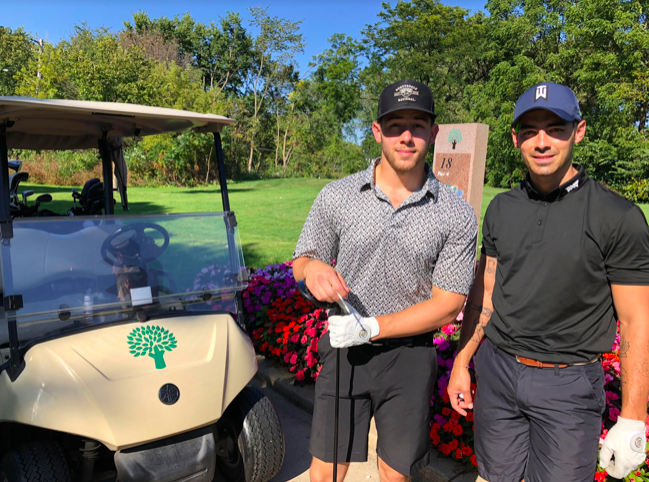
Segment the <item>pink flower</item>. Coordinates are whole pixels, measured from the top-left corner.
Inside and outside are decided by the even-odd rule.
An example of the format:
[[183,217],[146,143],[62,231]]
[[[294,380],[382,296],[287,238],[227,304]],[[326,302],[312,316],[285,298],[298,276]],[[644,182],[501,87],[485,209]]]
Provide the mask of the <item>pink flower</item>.
[[451,335],[456,332],[457,328],[454,324],[449,324],[442,327],[442,331],[447,335]]
[[304,372],[303,370],[299,370],[296,374],[296,379],[299,381],[303,381],[305,378]]
[[609,384],[610,382],[614,381],[615,378],[611,375],[607,373],[605,375],[605,385]]
[[317,333],[315,328],[307,328],[309,329],[305,330],[306,335],[307,335],[312,338],[316,336]]
[[611,405],[613,401],[619,400],[619,396],[616,394],[612,392],[608,391],[605,392],[606,396],[606,400],[607,404]]
[[612,421],[616,422],[621,411],[614,407],[613,407],[609,409],[609,419]]
[[301,344],[306,344],[308,340],[307,336],[305,335],[303,335],[300,341]]
[[298,358],[296,353],[293,353],[290,359],[290,363],[293,365],[295,365],[297,362]]
[[295,333],[290,339],[291,342],[293,343],[297,343],[299,339],[299,333]]
[[317,362],[316,358],[310,353],[307,353],[307,355],[305,358],[307,363],[307,367],[312,368]]
[[614,369],[619,375],[620,371],[620,362],[618,361],[616,361],[612,364]]
[[291,357],[291,353],[289,352],[287,352],[284,356],[284,362],[287,363],[288,363]]

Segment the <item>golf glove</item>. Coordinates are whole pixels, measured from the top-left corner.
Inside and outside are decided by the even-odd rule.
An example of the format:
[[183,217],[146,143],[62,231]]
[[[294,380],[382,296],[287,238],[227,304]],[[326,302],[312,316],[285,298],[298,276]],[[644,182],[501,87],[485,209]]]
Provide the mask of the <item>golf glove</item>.
[[[600,466],[607,471],[608,474],[614,478],[623,479],[644,462],[646,455],[646,446],[645,423],[642,421],[627,419],[618,416],[618,421],[609,431],[602,446],[600,454]],[[615,456],[615,461],[611,461],[611,456]]]
[[349,315],[336,315],[330,316],[328,320],[331,346],[335,348],[345,348],[362,344],[369,343],[371,339],[379,334],[379,324],[375,317],[363,317],[347,302],[343,301],[350,313]]

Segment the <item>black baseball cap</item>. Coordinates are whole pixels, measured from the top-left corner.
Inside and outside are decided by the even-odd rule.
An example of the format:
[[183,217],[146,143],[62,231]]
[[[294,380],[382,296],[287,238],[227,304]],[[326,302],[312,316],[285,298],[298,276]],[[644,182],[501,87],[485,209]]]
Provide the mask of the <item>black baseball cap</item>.
[[524,114],[534,110],[548,110],[565,120],[570,122],[582,120],[580,111],[578,101],[574,93],[569,87],[555,83],[547,82],[535,85],[523,93],[519,98],[516,103],[512,127],[515,128]]
[[436,117],[432,92],[426,84],[410,80],[403,80],[386,86],[381,93],[378,106],[377,120],[380,120],[385,115],[396,111],[409,109],[421,111],[430,115],[434,123]]

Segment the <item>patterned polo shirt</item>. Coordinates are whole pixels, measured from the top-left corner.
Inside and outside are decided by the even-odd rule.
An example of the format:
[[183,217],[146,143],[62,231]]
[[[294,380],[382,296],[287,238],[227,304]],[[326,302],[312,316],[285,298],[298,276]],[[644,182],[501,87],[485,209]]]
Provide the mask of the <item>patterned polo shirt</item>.
[[448,291],[467,295],[473,281],[477,239],[477,221],[473,210],[465,200],[436,178],[430,168],[426,166],[427,179],[422,188],[412,194],[396,209],[374,180],[374,171],[380,157],[366,170],[333,182],[324,187],[315,200],[298,241],[293,257],[309,257],[329,264],[336,260],[336,267],[351,290],[348,301],[364,316],[382,316],[398,312],[418,303],[431,299],[433,286]]

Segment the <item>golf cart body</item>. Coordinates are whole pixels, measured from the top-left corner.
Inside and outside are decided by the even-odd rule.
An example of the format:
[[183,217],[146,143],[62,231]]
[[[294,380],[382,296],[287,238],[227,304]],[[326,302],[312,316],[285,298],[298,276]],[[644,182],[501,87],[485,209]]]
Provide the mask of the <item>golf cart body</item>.
[[[247,416],[269,412],[269,402],[245,388],[258,369],[254,349],[242,326],[240,293],[248,284],[236,219],[229,205],[220,132],[235,121],[221,116],[126,104],[0,97],[0,293],[0,444],[0,482],[22,480],[16,473],[26,443],[33,454],[39,450],[58,456],[72,470],[60,480],[159,480],[213,480],[217,463],[227,479],[265,482],[279,470],[283,456],[283,440],[278,419],[271,437],[275,439],[273,467],[262,471],[241,445],[241,437],[264,436],[241,432]],[[213,134],[218,161],[223,211],[207,213],[134,215],[114,213],[114,191],[119,192],[123,210],[129,209],[126,194],[126,166],[121,155],[121,138],[191,130]],[[16,217],[10,206],[7,149],[82,149],[99,147],[103,169],[103,209],[106,215],[86,216],[73,215]]]

